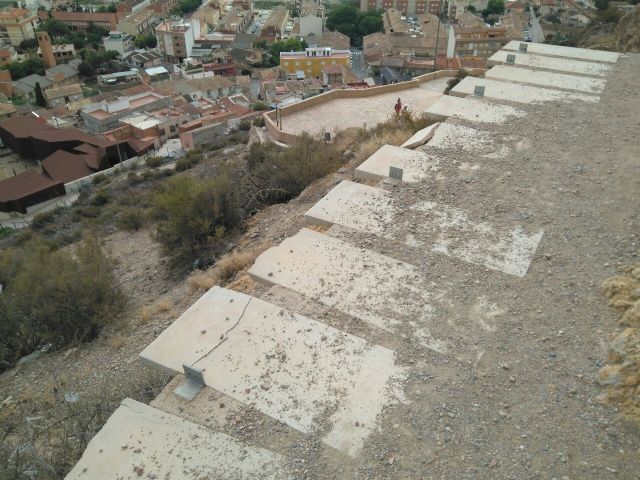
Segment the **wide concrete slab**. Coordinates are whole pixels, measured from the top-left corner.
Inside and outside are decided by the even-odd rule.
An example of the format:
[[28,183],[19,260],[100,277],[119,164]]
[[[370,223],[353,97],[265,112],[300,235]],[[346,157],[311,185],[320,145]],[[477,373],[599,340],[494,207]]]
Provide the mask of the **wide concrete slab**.
[[485,77],[493,79],[562,89],[598,94],[602,92],[606,84],[606,80],[602,78],[597,78],[581,76],[517,67],[506,65],[496,65],[485,73]]
[[590,76],[606,76],[610,73],[611,66],[608,64],[552,57],[530,53],[514,53],[501,50],[492,55],[487,61],[487,66],[493,66],[506,63],[508,55],[515,55],[514,65],[534,69],[539,69],[555,71],[563,73]]
[[437,122],[424,128],[418,131],[413,135],[404,143],[400,146],[403,148],[407,148],[412,149],[418,146],[422,145],[432,138],[434,132],[439,126],[440,122]]
[[576,101],[595,102],[599,102],[599,96],[546,88],[490,79],[467,76],[451,90],[450,95],[465,97],[474,94],[474,90],[476,86],[484,86],[484,96],[491,99],[530,104],[538,104],[546,102],[565,102],[567,103]]
[[263,300],[215,286],[204,295],[139,355],[144,363],[175,373],[181,372],[183,363],[203,369],[205,384],[304,433],[310,433],[322,428],[322,422],[328,422],[330,426],[322,438],[325,443],[348,455],[356,456],[370,432],[376,427],[376,419],[384,407],[402,399],[401,383],[406,373],[405,369],[396,365],[394,352],[319,322],[291,312]]
[[[620,57],[620,54],[616,52],[569,47],[537,43],[527,43],[527,47],[528,53],[557,57],[595,62],[616,63]],[[516,40],[512,40],[501,49],[512,52],[519,51],[521,42]]]
[[440,150],[473,152],[479,158],[496,159],[505,157],[510,149],[506,144],[498,139],[494,133],[474,128],[443,121],[434,133],[433,137],[423,146],[417,148],[427,153]]
[[498,124],[524,115],[523,111],[507,105],[500,105],[489,102],[485,99],[465,98],[461,98],[449,95],[444,95],[426,111],[427,117],[436,120],[443,120],[449,117],[454,117],[474,122],[481,122]]
[[440,160],[437,155],[422,152],[400,147],[389,145],[385,145],[377,151],[355,169],[355,177],[361,179],[378,181],[389,177],[389,170],[391,166],[403,169],[403,174],[402,181],[411,183],[419,181],[426,178],[434,173],[439,167]]
[[518,276],[525,276],[542,235],[542,230],[528,235],[521,226],[500,228],[488,222],[473,221],[465,211],[445,205],[431,202],[422,202],[404,207],[399,205],[392,192],[343,180],[305,214],[305,220],[309,223],[328,225],[337,224],[394,240],[399,240],[418,249],[428,249],[460,260]]
[[90,442],[80,460],[66,477],[67,480],[106,480],[135,478],[185,480],[201,479],[268,480],[292,479],[283,456],[270,451],[250,446],[222,433],[218,433],[174,415],[166,413],[131,399],[125,399],[103,427]]
[[393,333],[411,334],[426,347],[441,353],[447,350],[446,343],[431,336],[428,327],[429,323],[435,321],[434,305],[442,300],[440,292],[428,285],[414,266],[311,230],[302,229],[299,233],[261,254],[249,271],[250,276],[255,280],[268,285],[279,285],[299,293],[330,307],[359,319],[368,324]]

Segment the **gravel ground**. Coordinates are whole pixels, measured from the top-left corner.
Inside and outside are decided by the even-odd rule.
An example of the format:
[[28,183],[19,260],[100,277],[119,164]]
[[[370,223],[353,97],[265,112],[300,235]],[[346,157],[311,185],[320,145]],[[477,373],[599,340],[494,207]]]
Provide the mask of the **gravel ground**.
[[[409,402],[387,408],[380,419],[380,429],[369,438],[361,455],[354,461],[320,444],[318,435],[301,436],[263,415],[212,392],[189,405],[176,403],[173,397],[158,398],[158,406],[205,424],[215,418],[216,428],[254,444],[286,454],[298,478],[415,479],[640,479],[640,430],[598,399],[603,392],[594,379],[606,356],[607,337],[616,327],[616,315],[599,291],[599,285],[623,266],[637,262],[639,224],[637,163],[639,156],[640,95],[634,81],[640,71],[640,56],[628,56],[619,62],[599,103],[548,104],[524,107],[529,115],[512,123],[480,126],[510,149],[504,158],[483,159],[463,151],[444,151],[446,159],[437,175],[418,185],[403,184],[394,191],[406,201],[428,200],[451,205],[498,226],[522,225],[531,230],[542,228],[545,232],[528,272],[522,279],[375,237],[333,227],[327,233],[418,266],[425,277],[446,289],[450,304],[439,313],[442,321],[432,332],[453,345],[447,356],[421,348],[409,339],[380,332],[290,292],[270,297],[264,288],[244,279],[232,287],[263,297],[395,350],[401,363],[412,367],[405,391]],[[279,241],[299,230],[306,201],[318,198],[326,185],[289,204],[270,208],[255,219],[245,245],[266,240]],[[330,184],[349,176],[352,170],[325,181]]]

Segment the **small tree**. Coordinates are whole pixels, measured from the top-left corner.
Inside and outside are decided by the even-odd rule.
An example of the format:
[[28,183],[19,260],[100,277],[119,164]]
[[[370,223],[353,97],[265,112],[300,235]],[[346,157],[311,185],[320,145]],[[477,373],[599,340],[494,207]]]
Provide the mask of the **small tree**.
[[595,5],[598,10],[603,11],[607,10],[609,7],[609,0],[595,0]]
[[46,105],[46,101],[41,87],[39,82],[36,82],[35,87],[35,101],[38,106],[45,107]]

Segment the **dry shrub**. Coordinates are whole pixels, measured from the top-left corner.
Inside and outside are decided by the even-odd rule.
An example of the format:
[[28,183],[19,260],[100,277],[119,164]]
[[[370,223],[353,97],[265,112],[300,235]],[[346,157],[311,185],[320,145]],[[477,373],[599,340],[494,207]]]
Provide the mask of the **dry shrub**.
[[124,346],[126,342],[126,338],[122,335],[121,334],[117,334],[110,337],[109,337],[108,342],[109,346],[113,349],[116,350],[120,349]]
[[400,146],[413,135],[417,131],[435,123],[424,116],[415,117],[409,112],[404,112],[401,114],[392,116],[386,121],[377,125],[370,129],[361,129],[358,136],[357,142],[359,146],[357,152],[358,159],[362,161],[370,156],[383,146],[387,144],[389,145]]
[[131,398],[146,403],[153,399],[167,383],[168,378],[162,373],[141,367],[121,376],[120,381],[114,381],[112,376],[106,376],[91,387],[91,391],[85,391],[82,384],[54,377],[45,385],[31,389],[15,400],[5,403],[0,412],[0,479],[26,479],[51,480],[64,478],[83,453],[89,441],[102,426],[124,398]]
[[378,134],[374,134],[372,137],[360,144],[357,153],[359,159],[363,161],[372,155],[384,145],[391,145],[398,146],[403,144],[412,134],[410,130],[406,129],[396,129],[384,131]]
[[171,309],[172,305],[171,301],[167,299],[162,299],[157,302],[151,305],[143,306],[139,311],[138,316],[141,323],[147,323],[153,317],[160,313],[165,312]]
[[223,257],[212,267],[205,271],[199,271],[192,274],[188,279],[188,283],[191,291],[203,290],[207,290],[216,285],[224,284],[231,279],[239,272],[251,266],[258,255],[268,248],[268,244],[256,249],[241,251],[235,251]]
[[620,407],[622,413],[640,424],[640,266],[625,269],[626,275],[613,277],[605,281],[602,286],[602,293],[609,298],[610,305],[623,315],[619,322],[623,330],[612,335],[610,342],[607,363],[598,373],[598,382],[607,388],[606,400],[616,404]]

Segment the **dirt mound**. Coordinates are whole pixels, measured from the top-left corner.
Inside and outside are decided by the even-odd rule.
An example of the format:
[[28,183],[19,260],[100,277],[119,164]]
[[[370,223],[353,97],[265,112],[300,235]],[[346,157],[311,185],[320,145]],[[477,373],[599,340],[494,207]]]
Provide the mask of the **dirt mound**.
[[640,265],[625,270],[625,275],[613,277],[605,281],[602,286],[602,293],[610,299],[610,305],[620,312],[622,316],[619,323],[623,330],[612,335],[610,342],[607,363],[600,371],[598,375],[598,380],[600,384],[607,387],[607,400],[618,405],[623,413],[636,421],[640,423]]
[[640,5],[636,5],[636,7],[631,10],[621,18],[615,30],[616,46],[617,50],[624,52],[636,53],[640,53]]

